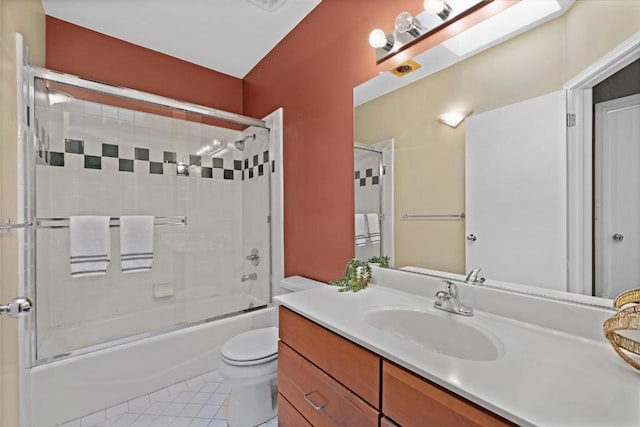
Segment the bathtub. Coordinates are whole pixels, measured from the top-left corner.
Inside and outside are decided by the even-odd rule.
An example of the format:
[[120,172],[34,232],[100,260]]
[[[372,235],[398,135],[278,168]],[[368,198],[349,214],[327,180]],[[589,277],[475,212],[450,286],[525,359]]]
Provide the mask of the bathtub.
[[[31,368],[28,375],[31,427],[50,427],[76,419],[218,368],[219,349],[227,339],[237,334],[248,330],[276,325],[276,308],[270,307],[231,317],[204,323],[110,347],[105,349],[48,363]],[[212,300],[211,304],[195,303],[190,314],[216,313],[210,309],[221,304],[221,300]]]

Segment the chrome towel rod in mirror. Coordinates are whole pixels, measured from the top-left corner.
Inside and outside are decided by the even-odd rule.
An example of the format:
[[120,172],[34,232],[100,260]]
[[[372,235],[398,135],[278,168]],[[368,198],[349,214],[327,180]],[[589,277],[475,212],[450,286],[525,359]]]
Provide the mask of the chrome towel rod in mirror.
[[0,231],[15,229],[26,228],[30,227],[34,224],[30,222],[26,223],[12,224],[10,220],[11,219],[7,219],[1,223],[0,224]]
[[[11,224],[10,221],[0,224],[0,231],[7,230],[32,227],[35,223],[35,228],[49,228],[54,229],[65,228],[69,228],[69,217],[65,218],[35,218],[33,222],[17,224]],[[174,216],[172,217],[154,217],[154,226],[186,226],[187,222],[187,216]],[[119,227],[119,217],[110,217],[110,228]]]
[[406,213],[402,215],[402,220],[419,219],[465,219],[465,213],[455,214],[436,214],[414,215],[410,215]]

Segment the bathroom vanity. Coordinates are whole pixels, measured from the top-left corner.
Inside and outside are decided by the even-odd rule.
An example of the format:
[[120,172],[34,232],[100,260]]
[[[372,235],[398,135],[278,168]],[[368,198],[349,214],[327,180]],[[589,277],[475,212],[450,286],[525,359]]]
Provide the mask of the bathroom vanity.
[[280,310],[279,377],[280,424],[284,426],[314,425],[393,426],[430,425],[505,426],[511,423],[453,394],[297,314],[282,306]]
[[[282,426],[314,425],[401,426],[443,425],[462,426],[544,425],[619,426],[640,425],[640,375],[623,363],[600,336],[602,321],[610,312],[604,309],[522,296],[484,287],[460,285],[460,298],[475,309],[475,316],[466,317],[433,309],[433,295],[445,285],[439,280],[406,272],[374,270],[377,284],[357,293],[340,293],[331,286],[278,297],[280,322],[279,365],[279,420]],[[565,320],[555,328],[553,323],[564,316]]]

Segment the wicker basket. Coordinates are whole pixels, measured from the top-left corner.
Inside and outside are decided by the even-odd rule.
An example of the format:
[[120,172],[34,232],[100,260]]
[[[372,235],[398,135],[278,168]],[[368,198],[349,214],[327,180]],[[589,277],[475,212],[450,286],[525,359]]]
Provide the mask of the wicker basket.
[[640,356],[640,342],[634,340],[618,333],[618,331],[627,330],[631,330],[640,331],[640,289],[634,289],[625,292],[618,296],[614,302],[614,307],[619,310],[614,316],[604,322],[604,332],[605,336],[611,343],[615,351],[619,354],[622,359],[635,368],[640,370],[640,359],[632,358],[627,352]]

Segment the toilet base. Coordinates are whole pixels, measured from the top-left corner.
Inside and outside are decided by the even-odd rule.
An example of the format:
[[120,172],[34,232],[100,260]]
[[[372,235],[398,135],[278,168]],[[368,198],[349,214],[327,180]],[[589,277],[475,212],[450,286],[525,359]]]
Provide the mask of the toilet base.
[[251,427],[259,425],[269,420],[277,415],[277,390],[275,386],[275,381],[267,381],[262,383],[236,388],[231,390],[226,411],[227,417],[227,423],[229,427]]

